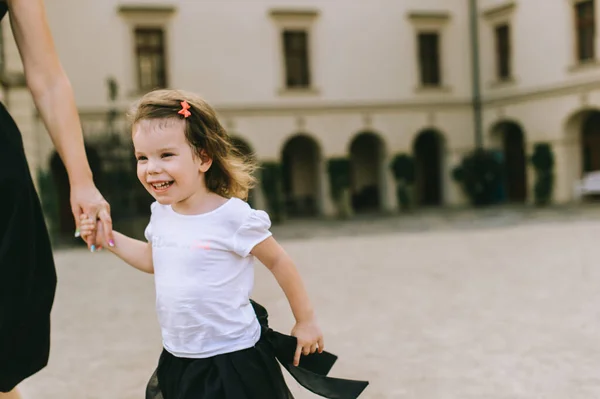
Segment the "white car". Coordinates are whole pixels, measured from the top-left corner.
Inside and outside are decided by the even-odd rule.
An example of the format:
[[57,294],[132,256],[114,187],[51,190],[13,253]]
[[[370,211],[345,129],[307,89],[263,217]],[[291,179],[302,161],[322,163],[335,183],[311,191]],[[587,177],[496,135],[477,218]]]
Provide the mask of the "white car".
[[600,171],[595,171],[593,172],[589,172],[584,175],[582,179],[575,184],[575,195],[576,199],[580,199],[584,196],[589,195],[596,195],[600,194]]

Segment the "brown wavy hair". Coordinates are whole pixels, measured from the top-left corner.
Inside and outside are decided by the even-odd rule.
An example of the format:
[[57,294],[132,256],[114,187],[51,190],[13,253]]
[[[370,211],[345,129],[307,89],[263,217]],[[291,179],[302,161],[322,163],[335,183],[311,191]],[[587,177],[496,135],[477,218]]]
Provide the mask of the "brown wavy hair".
[[[251,157],[243,155],[234,145],[230,137],[219,121],[213,108],[201,98],[195,94],[179,90],[156,90],[146,94],[137,102],[133,105],[129,113],[129,119],[132,127],[141,120],[164,119],[177,119],[185,121],[185,138],[198,158],[205,156],[212,158],[212,164],[205,176],[205,182],[208,189],[213,192],[226,198],[235,197],[247,200],[249,190],[257,184],[254,176],[257,166],[256,162]],[[187,101],[191,115],[186,118],[178,113],[182,108],[182,101]]]

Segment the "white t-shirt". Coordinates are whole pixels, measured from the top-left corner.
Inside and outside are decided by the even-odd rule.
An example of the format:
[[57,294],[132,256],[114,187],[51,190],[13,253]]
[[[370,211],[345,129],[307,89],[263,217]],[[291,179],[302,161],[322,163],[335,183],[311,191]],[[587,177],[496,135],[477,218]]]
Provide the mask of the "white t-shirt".
[[271,236],[269,229],[271,224],[266,212],[254,210],[245,202],[237,198],[231,198],[225,204],[210,212],[198,215],[180,215],[169,206],[156,202],[151,205],[152,215],[144,234],[152,246],[156,293],[156,307],[165,349],[177,357],[204,358],[252,347],[260,339],[260,327],[249,299],[254,283],[254,258],[249,254],[254,246]]

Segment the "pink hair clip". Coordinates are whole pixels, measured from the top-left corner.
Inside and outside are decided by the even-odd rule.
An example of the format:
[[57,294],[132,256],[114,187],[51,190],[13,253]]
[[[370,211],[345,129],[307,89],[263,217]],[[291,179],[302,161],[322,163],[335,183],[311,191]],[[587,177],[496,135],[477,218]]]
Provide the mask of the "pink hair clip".
[[184,116],[184,118],[186,118],[190,116],[191,114],[190,110],[189,112],[190,106],[185,100],[180,103],[182,107],[182,109],[178,111],[178,114],[180,114]]

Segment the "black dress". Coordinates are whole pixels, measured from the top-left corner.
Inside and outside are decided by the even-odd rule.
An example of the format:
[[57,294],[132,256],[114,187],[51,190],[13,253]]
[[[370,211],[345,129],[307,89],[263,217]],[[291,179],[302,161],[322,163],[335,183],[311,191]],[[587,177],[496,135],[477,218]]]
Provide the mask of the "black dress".
[[[0,103],[0,207],[2,211],[0,217],[0,392],[8,392],[23,380],[45,367],[48,361],[50,342],[50,315],[56,287],[56,275],[51,246],[40,204],[26,160],[21,135],[14,121],[3,105]],[[7,12],[7,6],[0,1],[0,20]]]
[[320,396],[331,399],[357,399],[368,385],[367,381],[350,380],[330,377],[328,375],[338,357],[326,351],[301,357],[299,366],[293,366],[293,359],[297,343],[296,338],[274,331],[269,327],[267,310],[258,303],[251,301],[261,327],[261,336],[256,345],[250,348],[201,359],[179,358],[163,350],[157,367],[146,387],[146,399],[294,399],[285,382],[280,365],[303,387]]

